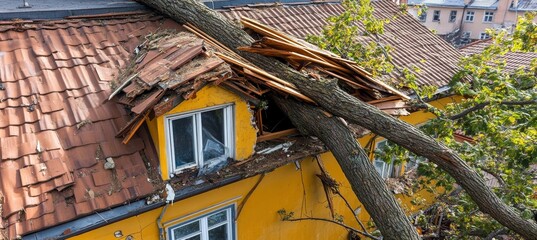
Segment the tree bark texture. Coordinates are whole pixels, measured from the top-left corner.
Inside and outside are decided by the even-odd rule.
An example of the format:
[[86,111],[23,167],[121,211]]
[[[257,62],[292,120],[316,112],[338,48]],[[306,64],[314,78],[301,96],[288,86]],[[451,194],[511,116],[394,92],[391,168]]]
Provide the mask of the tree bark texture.
[[[321,81],[313,79],[289,67],[275,59],[236,50],[240,46],[250,46],[253,40],[249,35],[229,20],[195,0],[146,0],[141,1],[180,22],[189,22],[254,64],[266,71],[297,86],[301,93],[309,97],[329,112],[370,130],[406,148],[415,154],[426,157],[451,175],[467,192],[483,212],[488,214],[503,225],[523,236],[527,239],[537,239],[537,226],[535,222],[525,220],[512,208],[502,202],[485,183],[483,179],[473,170],[453,151],[425,134],[415,127],[405,122],[384,113],[377,108],[355,98],[339,88],[334,81],[326,80]],[[316,124],[307,128],[324,128],[328,126]],[[351,182],[352,185],[360,183]],[[379,230],[383,230],[379,224]]]
[[308,135],[317,136],[332,152],[339,164],[356,195],[367,211],[373,218],[383,235],[383,239],[420,239],[415,229],[407,227],[412,225],[394,196],[388,189],[383,179],[375,169],[366,153],[358,143],[351,131],[338,117],[328,117],[318,108],[297,102],[294,100],[275,97],[276,102],[281,109],[287,114],[295,126],[303,133]]

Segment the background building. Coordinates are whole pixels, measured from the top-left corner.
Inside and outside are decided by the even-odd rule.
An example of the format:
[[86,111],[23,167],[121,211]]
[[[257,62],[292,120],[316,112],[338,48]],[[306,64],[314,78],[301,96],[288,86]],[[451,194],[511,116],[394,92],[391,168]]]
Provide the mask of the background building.
[[[435,31],[442,36],[456,45],[465,44],[477,39],[486,39],[489,37],[485,30],[490,28],[494,29],[509,28],[515,24],[517,17],[522,15],[528,11],[533,11],[537,10],[537,0],[521,0],[517,1],[509,0],[409,0],[408,3],[410,5],[409,12],[417,18],[428,28]],[[423,11],[418,11],[420,5],[424,6]]]

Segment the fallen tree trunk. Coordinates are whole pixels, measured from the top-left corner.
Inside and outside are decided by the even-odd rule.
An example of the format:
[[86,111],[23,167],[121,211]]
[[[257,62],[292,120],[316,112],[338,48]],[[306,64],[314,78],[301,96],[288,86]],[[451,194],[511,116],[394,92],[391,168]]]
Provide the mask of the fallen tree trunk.
[[[238,51],[237,48],[241,46],[250,46],[253,40],[248,34],[221,15],[194,0],[144,0],[143,2],[176,20],[184,23],[189,22],[254,64],[268,72],[296,85],[300,92],[314,100],[318,104],[329,112],[348,120],[372,131],[406,148],[415,154],[426,157],[454,177],[458,183],[464,188],[483,212],[488,214],[503,225],[528,239],[537,239],[537,224],[523,219],[513,209],[502,202],[485,183],[483,179],[473,170],[453,151],[422,132],[414,126],[386,114],[374,107],[357,99],[340,89],[334,81],[318,81],[292,69],[277,60],[256,54]],[[379,224],[379,228],[383,234],[389,234],[390,228]],[[376,223],[383,216],[372,216]],[[314,125],[310,128],[321,128],[327,126]],[[350,182],[353,185],[361,183]]]
[[375,169],[366,153],[358,143],[351,131],[341,120],[336,117],[328,117],[318,108],[291,100],[276,97],[275,100],[278,105],[289,117],[295,126],[304,134],[316,136],[328,147],[334,155],[357,197],[371,216],[380,216],[374,219],[376,224],[382,232],[384,239],[420,239],[414,228],[407,228],[412,225],[392,193],[388,189],[383,179]]

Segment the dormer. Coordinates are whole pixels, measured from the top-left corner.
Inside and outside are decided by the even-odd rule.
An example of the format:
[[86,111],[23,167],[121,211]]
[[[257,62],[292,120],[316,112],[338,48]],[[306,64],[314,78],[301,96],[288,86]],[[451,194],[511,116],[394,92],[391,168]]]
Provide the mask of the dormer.
[[132,112],[133,118],[122,130],[119,135],[124,137],[125,144],[141,125],[147,124],[159,156],[161,176],[165,181],[185,171],[198,171],[198,176],[207,171],[213,171],[226,165],[231,160],[243,160],[253,154],[257,132],[249,102],[237,94],[232,92],[222,83],[233,76],[230,66],[214,54],[216,50],[200,38],[191,33],[166,31],[157,33],[137,48],[131,67],[118,78],[117,86],[111,97],[123,104]]

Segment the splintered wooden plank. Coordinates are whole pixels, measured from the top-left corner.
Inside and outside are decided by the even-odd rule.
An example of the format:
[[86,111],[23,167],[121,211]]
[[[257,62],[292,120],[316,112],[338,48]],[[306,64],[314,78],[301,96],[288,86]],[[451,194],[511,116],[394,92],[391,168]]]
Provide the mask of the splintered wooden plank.
[[245,73],[252,76],[257,78],[263,80],[264,84],[276,90],[278,90],[291,95],[299,99],[309,103],[316,104],[313,100],[297,91],[297,90],[284,86],[279,83],[266,78],[265,76],[261,75],[258,74],[247,69],[245,69]]
[[216,55],[225,61],[242,67],[265,77],[280,84],[281,85],[286,86],[290,88],[296,89],[296,86],[281,79],[265,71],[258,68],[245,63],[229,57],[223,54],[217,52],[217,53],[214,54]]
[[175,52],[171,54],[166,58],[169,58],[171,62],[170,63],[170,69],[172,70],[176,70],[181,67],[186,63],[190,61],[195,57],[201,53],[202,53],[203,49],[203,46],[201,42],[199,45],[197,45],[185,47],[179,49]]
[[131,111],[137,114],[140,114],[150,108],[155,104],[162,98],[164,91],[164,90],[159,88],[151,94],[144,100],[132,108],[131,107]]
[[367,86],[357,83],[357,82],[350,79],[341,75],[335,73],[331,71],[328,71],[322,68],[317,68],[317,70],[328,75],[332,76],[344,81],[346,83],[352,87],[359,89],[362,89],[371,90],[371,88]]
[[395,100],[380,102],[373,103],[369,102],[368,103],[373,105],[382,110],[387,109],[400,109],[409,107],[406,103],[406,102],[400,99],[396,100]]
[[167,87],[172,89],[176,88],[182,84],[191,80],[202,74],[212,70],[225,62],[222,59],[214,57],[203,60],[198,63],[192,64],[195,65],[191,68],[187,69],[187,67],[178,74],[178,78],[171,81],[167,83]]
[[321,66],[331,68],[350,74],[352,71],[348,69],[342,67],[338,65],[331,64],[331,63],[326,61],[317,59],[294,52],[290,52],[286,50],[268,49],[262,48],[244,47],[240,47],[237,49],[244,51],[261,54],[262,55],[287,58],[293,60],[311,62]]
[[123,140],[122,143],[124,144],[128,144],[128,143],[132,138],[137,131],[145,121],[148,117],[149,113],[149,111],[148,111],[142,115],[144,117],[139,118],[135,123],[126,136]]
[[180,95],[177,94],[169,96],[166,97],[166,101],[162,101],[157,104],[153,107],[153,111],[156,118],[163,115],[174,108],[176,106],[180,104],[185,99]]
[[299,133],[297,129],[295,128],[291,128],[293,129],[289,129],[272,133],[266,133],[257,137],[257,141],[258,143],[261,142],[276,139],[284,137],[291,135],[297,134]]
[[385,97],[383,98],[370,101],[369,101],[366,103],[373,104],[380,103],[390,101],[396,100],[400,100],[401,99],[400,96],[388,96],[390,97]]
[[223,82],[220,86],[225,88],[234,93],[235,93],[245,99],[256,104],[256,106],[259,102],[259,99],[254,96],[251,94],[245,91],[238,86],[231,82]]

